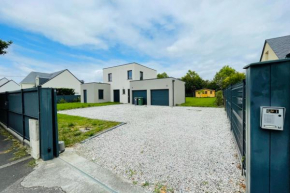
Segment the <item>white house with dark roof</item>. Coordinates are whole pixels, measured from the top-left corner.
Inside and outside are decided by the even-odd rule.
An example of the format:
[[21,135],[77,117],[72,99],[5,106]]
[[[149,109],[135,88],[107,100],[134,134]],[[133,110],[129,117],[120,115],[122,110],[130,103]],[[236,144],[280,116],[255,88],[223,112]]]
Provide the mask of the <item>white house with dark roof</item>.
[[265,40],[263,48],[260,59],[260,62],[265,61],[272,60],[285,59],[288,54],[289,56],[290,52],[290,35],[287,36],[279,37]]
[[24,89],[29,88],[33,88],[39,86],[43,87],[44,88],[67,88],[74,89],[76,95],[80,94],[80,88],[82,81],[81,81],[68,70],[66,69],[64,70],[52,73],[32,72],[27,75],[21,82],[21,88]]
[[0,79],[0,93],[3,92],[7,92],[11,91],[20,90],[20,85],[18,84],[13,80],[8,80],[8,79],[4,77],[5,78]]
[[134,104],[135,102],[135,97],[143,97],[145,106],[146,105],[174,106],[185,102],[185,83],[179,79],[173,78],[169,78],[157,79],[157,71],[153,69],[137,63],[130,63],[121,65],[107,68],[103,68],[103,83],[95,83],[97,82],[82,84],[81,87],[81,102],[87,103],[112,102],[116,102]]

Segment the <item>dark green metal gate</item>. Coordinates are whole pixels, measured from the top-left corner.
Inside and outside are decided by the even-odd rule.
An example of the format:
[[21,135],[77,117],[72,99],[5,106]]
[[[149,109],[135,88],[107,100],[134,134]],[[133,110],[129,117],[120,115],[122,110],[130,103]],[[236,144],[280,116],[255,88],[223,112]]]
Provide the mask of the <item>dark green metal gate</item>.
[[57,104],[56,94],[55,90],[51,88],[45,88],[37,87],[39,88],[24,89],[17,91],[2,93],[0,93],[0,122],[12,130],[23,138],[29,141],[29,119],[34,119],[39,121],[40,151],[40,155],[43,160],[53,159],[53,157],[58,157],[59,153],[58,146],[58,134],[57,115],[57,111],[56,102]]
[[230,86],[223,91],[224,97],[225,108],[227,113],[227,115],[230,121],[232,131],[236,140],[240,153],[242,161],[243,169],[244,171],[246,168],[245,162],[246,148],[246,127],[245,106],[245,90],[246,84],[244,79],[243,81],[236,84]]

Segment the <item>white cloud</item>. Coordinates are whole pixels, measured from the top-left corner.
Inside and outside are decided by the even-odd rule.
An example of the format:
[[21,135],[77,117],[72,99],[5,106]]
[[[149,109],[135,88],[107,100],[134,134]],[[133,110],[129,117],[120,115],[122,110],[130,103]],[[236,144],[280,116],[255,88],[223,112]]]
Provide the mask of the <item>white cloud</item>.
[[[162,0],[151,3],[147,1],[129,1],[125,0],[113,1],[90,0],[86,1],[74,0],[56,0],[46,1],[28,0],[24,1],[8,0],[2,0],[0,10],[0,21],[26,30],[41,34],[52,40],[56,41],[68,46],[77,46],[83,49],[87,47],[96,49],[109,50],[116,45],[125,46],[149,57],[147,64],[167,72],[173,76],[182,76],[189,69],[197,71],[205,78],[212,78],[216,71],[224,65],[230,65],[239,70],[248,63],[258,61],[261,50],[265,39],[289,34],[289,30],[286,26],[290,26],[290,8],[288,0],[282,0],[267,2],[261,0],[249,1],[200,1],[186,0],[182,1],[174,0]],[[79,56],[84,58],[84,65],[89,65],[85,69],[79,68],[77,73],[84,79],[92,79],[99,76],[96,70],[102,69],[101,65],[112,65],[113,61],[99,61],[93,58],[89,63],[87,56]],[[34,68],[47,69],[46,63],[42,67],[38,60],[36,65],[32,62]],[[111,60],[121,62],[124,60],[116,58]],[[25,72],[28,67],[22,67]],[[62,64],[62,67],[68,66]]]

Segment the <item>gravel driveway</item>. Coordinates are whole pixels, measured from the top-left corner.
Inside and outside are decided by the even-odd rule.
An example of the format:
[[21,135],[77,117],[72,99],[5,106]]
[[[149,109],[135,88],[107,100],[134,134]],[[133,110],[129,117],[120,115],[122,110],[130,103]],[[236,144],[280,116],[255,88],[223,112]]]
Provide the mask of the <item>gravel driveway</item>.
[[61,113],[98,119],[116,121],[128,123],[127,124],[109,132],[103,134],[77,147],[81,154],[87,158],[93,160],[98,164],[113,171],[118,175],[130,180],[133,184],[143,186],[149,193],[162,187],[167,187],[167,191],[171,189],[177,192],[244,192],[243,186],[244,182],[239,165],[236,147],[225,112],[223,108],[166,107],[152,106],[114,105],[109,106],[63,111]]

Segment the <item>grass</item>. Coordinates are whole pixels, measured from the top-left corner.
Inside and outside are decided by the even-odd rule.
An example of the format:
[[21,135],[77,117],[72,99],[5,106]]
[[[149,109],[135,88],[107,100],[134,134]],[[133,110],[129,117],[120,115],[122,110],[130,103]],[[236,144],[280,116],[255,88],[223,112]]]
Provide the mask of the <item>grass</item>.
[[65,110],[81,108],[93,107],[100,106],[104,106],[120,104],[121,103],[113,102],[97,103],[81,103],[78,102],[74,103],[61,103],[57,104],[57,110]]
[[213,98],[202,98],[190,97],[186,97],[186,102],[180,105],[180,106],[184,106],[201,107],[217,107],[216,102],[215,104],[216,99],[215,97]]
[[3,128],[0,125],[0,134],[6,138],[5,140],[9,140],[12,141],[12,144],[10,148],[4,152],[3,152],[4,154],[7,153],[14,151],[13,153],[13,157],[9,160],[14,161],[20,159],[28,155],[27,152],[27,148],[23,145],[22,145],[20,141],[15,138],[13,138],[15,137]]
[[[118,122],[114,122],[101,120],[92,119],[76,116],[66,115],[62,114],[58,114],[58,121],[59,139],[60,141],[64,141],[66,146],[67,147],[71,146],[84,140],[94,135],[99,132],[110,128],[115,126],[119,124]],[[80,130],[82,129],[83,131]]]

